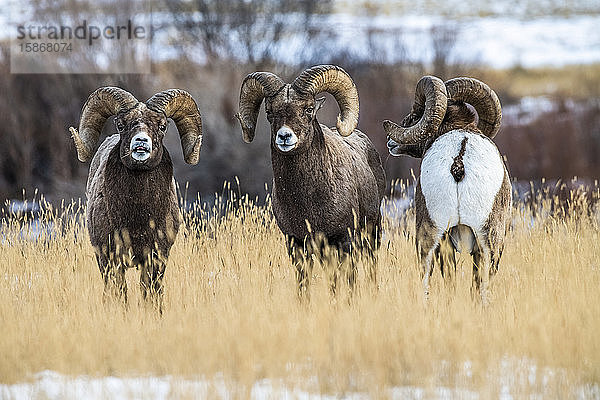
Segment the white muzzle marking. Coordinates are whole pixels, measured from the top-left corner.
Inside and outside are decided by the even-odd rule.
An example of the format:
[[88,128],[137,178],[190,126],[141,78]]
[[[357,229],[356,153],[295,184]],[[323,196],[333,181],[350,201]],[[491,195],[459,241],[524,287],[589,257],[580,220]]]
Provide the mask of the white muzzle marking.
[[402,154],[399,149],[399,145],[400,146],[398,143],[391,139],[389,139],[387,143],[388,151],[390,154],[391,155],[397,157],[401,156]]
[[133,137],[131,141],[130,146],[131,155],[134,160],[142,162],[146,160],[150,157],[152,150],[152,141],[149,135],[145,132],[140,132]]
[[292,150],[297,146],[298,140],[296,135],[290,127],[283,125],[277,132],[277,134],[275,142],[280,151],[287,152]]

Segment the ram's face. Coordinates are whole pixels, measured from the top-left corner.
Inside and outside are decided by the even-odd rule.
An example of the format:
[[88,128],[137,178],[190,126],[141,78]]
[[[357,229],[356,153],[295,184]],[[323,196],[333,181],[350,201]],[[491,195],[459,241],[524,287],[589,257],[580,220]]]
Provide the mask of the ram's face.
[[115,125],[117,130],[121,137],[120,154],[121,159],[125,166],[130,169],[146,170],[154,168],[160,163],[163,153],[163,147],[162,143],[168,124],[167,119],[164,113],[154,111],[147,108],[145,104],[139,103],[136,107],[123,113],[118,114],[115,119]]
[[309,96],[299,96],[291,89],[284,90],[271,98],[265,99],[265,107],[267,118],[271,126],[271,138],[272,148],[283,154],[294,154],[300,152],[309,147],[312,141],[314,132],[313,125],[318,108],[320,107],[321,101]]

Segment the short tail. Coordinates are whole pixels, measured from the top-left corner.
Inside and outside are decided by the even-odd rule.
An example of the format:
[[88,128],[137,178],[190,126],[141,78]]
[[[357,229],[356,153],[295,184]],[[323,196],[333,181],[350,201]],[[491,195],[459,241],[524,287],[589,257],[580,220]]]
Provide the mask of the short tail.
[[467,137],[464,137],[461,143],[461,147],[458,155],[455,157],[450,169],[452,175],[457,183],[461,181],[464,177],[465,173],[464,167],[463,158],[466,148]]

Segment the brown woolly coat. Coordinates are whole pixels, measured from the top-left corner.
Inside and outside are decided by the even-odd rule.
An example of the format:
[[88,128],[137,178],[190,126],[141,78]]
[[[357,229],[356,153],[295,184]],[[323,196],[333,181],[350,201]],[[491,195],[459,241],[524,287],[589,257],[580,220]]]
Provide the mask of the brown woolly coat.
[[273,199],[273,209],[278,224],[283,233],[300,240],[309,234],[307,220],[313,232],[322,232],[327,238],[330,244],[341,244],[348,241],[348,230],[356,227],[367,227],[379,229],[381,221],[380,204],[385,192],[385,176],[379,155],[366,135],[358,130],[346,137],[339,135],[335,129],[330,129],[315,120],[313,124],[314,136],[312,144],[306,151],[293,155],[283,155],[272,147],[272,163],[274,176]]
[[172,163],[168,152],[164,148],[162,159],[156,168],[149,170],[130,170],[121,162],[119,152],[120,138],[118,134],[109,137],[101,144],[91,163],[86,193],[88,199],[87,214],[87,221],[90,238],[98,256],[106,261],[112,251],[116,250],[115,244],[121,244],[118,254],[137,264],[143,262],[151,252],[166,258],[177,234],[180,221]]

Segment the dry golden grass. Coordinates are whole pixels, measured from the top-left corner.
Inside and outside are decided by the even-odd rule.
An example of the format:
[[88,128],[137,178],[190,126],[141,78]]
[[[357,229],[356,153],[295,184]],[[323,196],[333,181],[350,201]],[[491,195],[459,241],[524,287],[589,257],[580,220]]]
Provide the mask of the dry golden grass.
[[336,394],[362,392],[374,397],[387,397],[391,386],[415,386],[430,390],[440,387],[474,390],[484,398],[496,398],[507,383],[516,399],[536,392],[546,398],[573,398],[579,385],[600,382],[600,237],[596,222],[578,215],[562,219],[546,217],[531,222],[528,212],[515,210],[515,226],[510,233],[498,275],[492,280],[490,305],[484,306],[470,296],[470,260],[461,258],[455,287],[443,282],[437,269],[433,278],[430,299],[424,302],[412,237],[413,221],[405,229],[392,220],[385,220],[386,236],[378,255],[378,291],[366,280],[366,266],[360,262],[359,286],[352,297],[345,290],[332,298],[328,288],[326,267],[315,267],[310,302],[298,300],[294,272],[287,258],[283,238],[268,207],[258,207],[246,198],[236,203],[218,204],[225,216],[193,219],[189,213],[171,254],[167,268],[164,316],[140,304],[139,271],[127,271],[130,299],[129,307],[102,302],[102,283],[84,226],[66,216],[77,209],[47,211],[44,218],[52,221],[60,232],[35,242],[18,239],[19,219],[5,220],[0,235],[0,332],[0,382],[8,383],[30,379],[32,373],[48,369],[69,375],[116,376],[169,375],[190,378],[221,376],[239,390],[234,397],[246,397],[251,384],[263,377],[313,393]]
[[516,67],[506,70],[499,70],[483,69],[479,71],[474,70],[473,74],[481,78],[498,92],[502,93],[512,99],[519,99],[523,97],[549,95],[561,98],[569,98],[579,100],[586,100],[597,98],[600,94],[600,64],[585,64],[581,65],[572,65],[560,67],[548,67],[528,68]]

